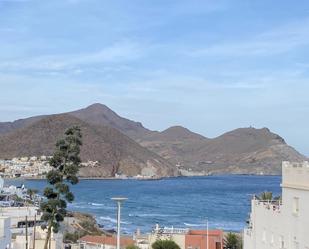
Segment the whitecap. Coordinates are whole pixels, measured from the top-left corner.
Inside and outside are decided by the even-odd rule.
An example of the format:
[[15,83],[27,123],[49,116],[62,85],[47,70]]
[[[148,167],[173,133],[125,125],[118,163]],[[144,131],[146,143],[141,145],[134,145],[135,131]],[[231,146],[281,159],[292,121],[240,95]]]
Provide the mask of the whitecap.
[[[117,220],[108,216],[100,216],[99,219],[106,221],[110,221],[108,222],[116,224],[117,222]],[[121,221],[121,224],[131,224],[131,223],[123,221]]]
[[89,202],[88,204],[94,206],[104,206],[104,204],[100,203]]
[[184,223],[185,226],[192,227],[204,227],[207,225],[203,224],[198,224]]
[[162,214],[156,214],[154,213],[150,214],[146,214],[148,213],[142,214],[130,213],[129,216],[132,217],[179,217],[179,215]]

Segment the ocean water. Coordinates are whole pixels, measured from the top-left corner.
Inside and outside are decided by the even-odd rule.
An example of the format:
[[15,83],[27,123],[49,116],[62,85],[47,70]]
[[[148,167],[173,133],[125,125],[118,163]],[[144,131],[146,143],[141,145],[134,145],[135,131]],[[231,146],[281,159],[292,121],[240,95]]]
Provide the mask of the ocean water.
[[[67,207],[71,210],[90,213],[94,215],[100,224],[104,225],[105,229],[111,229],[116,227],[116,205],[110,198],[114,196],[124,196],[129,199],[122,205],[122,232],[131,234],[138,228],[143,232],[150,232],[157,222],[161,226],[171,226],[185,228],[203,229],[206,225],[206,218],[208,218],[210,228],[218,228],[231,231],[239,231],[243,229],[250,210],[250,199],[252,195],[264,191],[271,191],[276,195],[281,194],[280,184],[281,180],[281,176],[258,176],[236,175],[224,175],[222,176],[192,177],[170,178],[150,181],[130,180],[81,180],[79,184],[72,187],[75,197],[75,201]],[[29,188],[43,189],[46,183],[44,180],[15,180],[9,182],[16,184],[24,183]]]

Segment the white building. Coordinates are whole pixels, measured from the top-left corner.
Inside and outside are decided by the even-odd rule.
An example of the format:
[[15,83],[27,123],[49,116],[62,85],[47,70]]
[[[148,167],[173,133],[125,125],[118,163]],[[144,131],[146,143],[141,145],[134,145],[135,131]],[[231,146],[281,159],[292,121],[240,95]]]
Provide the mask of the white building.
[[[40,226],[36,226],[34,232],[34,228],[30,228],[28,231],[28,240],[26,240],[26,234],[22,234],[15,236],[17,237],[13,240],[12,241],[12,249],[26,249],[26,242],[27,244],[28,242],[28,247],[27,249],[33,249],[35,246],[35,249],[44,249],[45,240],[46,238],[47,230],[42,230]],[[63,234],[61,233],[53,234],[52,232],[50,242],[49,240],[50,245],[48,245],[48,248],[53,249],[63,249]]]
[[[80,249],[116,249],[117,239],[116,237],[112,236],[97,236],[87,235],[79,239],[79,241]],[[135,242],[130,238],[128,237],[121,237],[120,240],[120,247],[121,249],[125,249],[126,247],[134,245]]]
[[309,162],[299,163],[295,163],[283,162],[282,167],[282,202],[262,201],[254,199],[252,200],[252,204],[250,218],[248,228],[244,230],[244,249],[269,249],[273,248],[290,249],[309,249]]
[[11,247],[11,239],[10,222],[10,218],[8,217],[3,216],[1,217],[0,218],[0,248],[3,249],[10,249]]

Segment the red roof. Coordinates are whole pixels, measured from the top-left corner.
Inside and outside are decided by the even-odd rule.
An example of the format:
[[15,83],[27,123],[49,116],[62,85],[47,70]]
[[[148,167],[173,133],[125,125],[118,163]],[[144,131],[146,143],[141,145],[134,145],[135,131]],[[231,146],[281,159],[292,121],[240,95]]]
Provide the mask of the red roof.
[[[104,245],[111,245],[116,246],[117,242],[117,238],[116,237],[108,236],[97,236],[87,235],[79,239],[80,242],[84,242],[88,243]],[[134,245],[134,241],[131,238],[127,237],[121,237],[120,241],[120,245],[125,247],[130,245]]]
[[[188,235],[205,235],[207,234],[207,230],[190,230],[188,233]],[[223,235],[223,231],[221,230],[209,230],[208,232],[209,236],[221,236]]]

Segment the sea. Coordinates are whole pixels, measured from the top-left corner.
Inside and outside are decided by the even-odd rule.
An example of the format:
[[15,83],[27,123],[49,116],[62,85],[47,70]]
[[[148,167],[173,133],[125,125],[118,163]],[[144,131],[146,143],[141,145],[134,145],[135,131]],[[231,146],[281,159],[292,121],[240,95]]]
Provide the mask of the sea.
[[[205,229],[208,220],[209,228],[216,229],[239,232],[245,227],[247,218],[250,211],[250,200],[254,194],[258,194],[264,191],[270,191],[277,195],[281,195],[281,176],[224,175],[218,176],[166,178],[158,180],[82,180],[76,185],[72,187],[75,198],[74,202],[68,205],[68,210],[84,212],[92,214],[105,229],[116,229],[116,214],[117,210],[116,203],[110,198],[120,196],[129,198],[123,203],[121,211],[121,229],[123,233],[131,234],[138,229],[146,233],[151,231],[156,224],[163,226],[179,228]],[[11,180],[7,183],[18,185],[25,184],[27,188],[33,188],[42,191],[46,185],[46,180]]]

